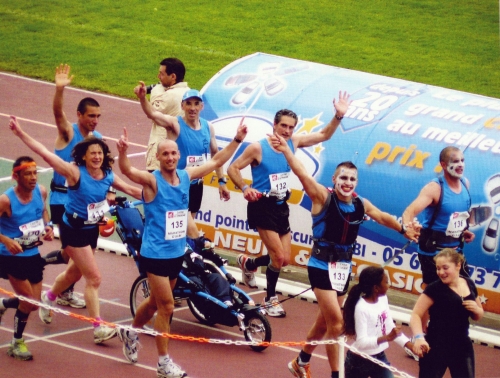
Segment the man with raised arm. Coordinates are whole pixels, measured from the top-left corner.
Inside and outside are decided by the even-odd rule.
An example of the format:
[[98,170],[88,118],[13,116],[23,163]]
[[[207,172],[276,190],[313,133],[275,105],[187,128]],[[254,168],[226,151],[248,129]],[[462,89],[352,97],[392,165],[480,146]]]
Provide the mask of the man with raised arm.
[[[343,321],[341,307],[344,297],[348,290],[352,256],[359,228],[366,214],[377,223],[401,233],[410,240],[416,240],[413,225],[405,229],[391,214],[381,211],[365,198],[359,197],[354,191],[358,182],[358,168],[351,162],[343,162],[338,165],[333,175],[334,191],[330,192],[326,187],[316,182],[293,152],[285,138],[277,133],[269,138],[274,149],[283,154],[291,169],[298,177],[312,202],[311,214],[313,223],[312,230],[314,243],[308,263],[308,277],[318,302],[319,311],[313,325],[307,335],[307,341],[318,341],[325,337],[329,340],[336,339],[342,332]],[[306,344],[297,358],[288,363],[289,371],[297,378],[310,378],[310,359],[316,345]],[[339,378],[338,344],[326,344],[326,350],[333,378]]]
[[[267,293],[263,304],[269,316],[278,317],[285,317],[286,313],[280,303],[276,294],[276,288],[281,268],[289,264],[291,252],[291,243],[289,219],[289,210],[287,202],[290,194],[288,182],[290,173],[290,169],[281,152],[275,150],[271,145],[269,137],[250,144],[243,152],[228,168],[228,174],[234,184],[242,190],[244,197],[248,202],[247,213],[249,227],[257,230],[261,239],[268,251],[268,255],[264,255],[256,258],[249,258],[243,254],[239,255],[237,259],[238,264],[242,271],[243,280],[248,287],[256,287],[255,272],[259,266],[266,266],[266,283]],[[333,99],[334,115],[330,122],[320,131],[307,134],[292,134],[299,118],[293,111],[285,109],[278,111],[275,116],[273,130],[285,139],[293,151],[301,147],[308,147],[329,140],[335,132],[348,108],[350,103],[348,94],[340,92],[338,101]],[[250,186],[242,179],[241,170],[251,165],[253,182]]]
[[[146,87],[143,81],[137,86],[135,87],[134,92],[139,99],[143,110],[147,116],[158,126],[164,127],[167,131],[167,139],[173,141],[178,145],[181,158],[179,160],[179,168],[182,169],[189,167],[199,166],[205,163],[209,160],[209,155],[214,156],[218,150],[213,126],[204,119],[198,116],[203,108],[203,102],[200,92],[192,88],[183,94],[181,105],[184,115],[176,117],[164,114],[154,109],[152,105],[146,100]],[[194,219],[201,206],[203,191],[203,177],[191,180],[189,211]],[[230,193],[226,186],[226,179],[224,176],[222,166],[215,169],[218,178],[220,199],[226,201],[230,199]],[[190,227],[196,228],[195,222],[191,222]],[[192,230],[189,234],[193,234]]]
[[[158,74],[159,83],[155,85],[151,85],[147,86],[147,93],[150,93],[150,103],[153,108],[161,113],[175,117],[182,116],[184,112],[181,106],[183,94],[190,89],[184,79],[186,71],[185,67],[182,61],[177,58],[170,57],[162,60],[160,63]],[[158,143],[167,138],[167,132],[165,128],[157,125],[153,120],[146,155],[146,169],[151,172],[156,169],[159,169],[159,163],[156,157],[157,147]]]
[[[56,138],[54,153],[66,162],[72,162],[71,153],[76,144],[91,134],[97,138],[102,139],[102,135],[95,130],[98,124],[101,113],[99,104],[95,99],[88,97],[82,99],[77,106],[77,123],[71,123],[68,119],[63,109],[63,97],[65,87],[71,84],[74,76],[70,74],[71,67],[66,64],[62,64],[56,67],[55,76],[55,83],[56,89],[53,100],[53,112],[57,128],[58,134]],[[60,226],[64,212],[64,207],[67,201],[68,195],[68,191],[66,179],[55,171],[50,187],[51,187],[50,203],[51,221]],[[57,299],[57,303],[64,306],[70,306],[74,308],[83,308],[87,305],[84,300],[74,294],[74,283],[69,288],[59,295]],[[69,260],[69,256],[61,249],[49,253],[43,257],[47,264],[67,264]],[[111,187],[109,191],[115,191]]]
[[[128,146],[127,129],[117,144],[119,153],[119,165],[122,173],[135,183],[142,185],[145,217],[145,226],[140,259],[141,270],[147,273],[151,294],[138,308],[132,324],[134,328],[141,328],[157,313],[154,327],[156,331],[167,334],[170,330],[170,319],[173,313],[174,305],[173,289],[182,266],[186,243],[190,182],[194,179],[199,179],[223,165],[233,154],[246,135],[247,129],[241,122],[235,137],[224,149],[213,155],[212,159],[201,165],[190,166],[183,169],[178,168],[179,162],[183,158],[175,141],[167,139],[159,143],[157,155],[161,168],[152,172],[142,171],[132,167],[126,153]],[[168,355],[168,338],[156,336],[156,344],[159,357],[157,369],[158,378],[177,378],[188,376]],[[137,362],[137,351],[138,337],[137,332],[120,328],[118,334],[124,344],[123,351],[126,358],[133,363]]]

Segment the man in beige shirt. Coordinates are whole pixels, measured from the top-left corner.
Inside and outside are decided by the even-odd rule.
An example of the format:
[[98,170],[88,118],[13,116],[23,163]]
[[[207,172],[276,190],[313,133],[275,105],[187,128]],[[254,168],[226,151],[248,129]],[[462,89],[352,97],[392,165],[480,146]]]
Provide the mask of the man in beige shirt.
[[[173,116],[184,115],[181,105],[183,95],[189,88],[187,82],[184,82],[185,70],[184,64],[178,58],[166,58],[161,61],[158,76],[160,83],[152,86],[148,86],[148,93],[150,93],[150,102],[154,109],[164,114]],[[146,167],[149,172],[159,168],[159,163],[156,157],[157,147],[158,143],[167,138],[167,132],[165,128],[159,126],[153,122],[150,135],[146,157]]]

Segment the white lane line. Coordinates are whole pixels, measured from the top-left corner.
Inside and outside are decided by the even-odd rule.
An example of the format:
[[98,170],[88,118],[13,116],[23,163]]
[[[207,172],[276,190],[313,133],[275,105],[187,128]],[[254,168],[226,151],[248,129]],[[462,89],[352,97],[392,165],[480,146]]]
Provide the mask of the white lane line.
[[[133,364],[128,363],[125,359],[103,354],[102,352],[96,352],[83,348],[77,347],[73,345],[54,340],[52,338],[66,335],[74,333],[83,331],[92,330],[94,327],[88,327],[82,329],[65,332],[58,333],[43,337],[36,336],[32,334],[26,332],[23,334],[31,338],[24,341],[28,344],[33,342],[40,341],[50,343],[65,348],[70,349],[87,354],[99,357],[110,360],[121,362],[132,365]],[[144,369],[154,371],[156,371],[156,368],[150,366],[137,363],[133,365]],[[9,342],[8,344],[0,345],[0,349],[8,347],[10,344]],[[4,327],[0,327],[0,329],[11,332],[12,330]],[[133,319],[129,319],[128,322],[129,322]]]
[[[55,125],[30,119],[16,116],[18,120],[19,120],[40,125],[52,128],[57,128]],[[130,142],[129,141],[129,145],[137,146],[138,147],[147,148],[147,146],[146,145]],[[107,140],[118,141],[119,139],[103,135],[103,139],[107,141]],[[0,113],[0,116],[10,118],[10,114]]]
[[[95,96],[105,97],[105,98],[121,100],[122,101],[136,104],[140,105],[139,101],[106,94],[101,93],[68,86],[64,88],[70,90],[87,94],[91,94]],[[21,76],[9,73],[4,72],[0,72],[0,75],[6,76],[14,78],[21,80],[36,82],[41,84],[45,84],[50,86],[55,87],[55,83]]]

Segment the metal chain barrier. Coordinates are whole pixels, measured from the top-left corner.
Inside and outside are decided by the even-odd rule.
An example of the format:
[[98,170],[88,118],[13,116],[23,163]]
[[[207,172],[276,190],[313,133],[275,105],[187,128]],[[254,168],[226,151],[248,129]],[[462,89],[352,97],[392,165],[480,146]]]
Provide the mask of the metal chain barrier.
[[298,346],[302,347],[306,345],[315,345],[313,346],[339,344],[364,358],[387,369],[401,377],[408,378],[415,378],[410,375],[384,363],[349,345],[345,341],[342,337],[337,340],[302,341],[268,342],[236,341],[224,339],[216,339],[200,337],[178,335],[176,334],[164,333],[153,330],[138,329],[130,326],[125,326],[101,320],[78,314],[42,303],[30,298],[18,295],[0,287],[0,292],[10,297],[16,297],[20,300],[50,310],[54,313],[65,315],[85,322],[102,324],[114,328],[118,328],[127,330],[131,330],[135,332],[152,336],[159,336],[177,340],[194,342],[212,344],[228,345],[247,346],[273,346],[277,347],[284,346]]

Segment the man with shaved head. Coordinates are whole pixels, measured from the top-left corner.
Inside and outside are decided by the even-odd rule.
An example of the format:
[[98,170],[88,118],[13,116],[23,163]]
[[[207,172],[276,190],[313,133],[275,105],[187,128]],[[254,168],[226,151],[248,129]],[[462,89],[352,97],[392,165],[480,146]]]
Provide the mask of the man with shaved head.
[[[443,175],[434,179],[423,187],[416,199],[407,207],[403,214],[403,224],[411,223],[420,213],[419,219],[422,226],[419,242],[418,254],[425,286],[439,279],[437,275],[434,257],[442,248],[452,248],[463,254],[464,242],[469,243],[473,241],[475,236],[469,229],[469,213],[471,205],[471,198],[469,192],[469,181],[463,176],[465,165],[464,155],[461,150],[453,146],[448,146],[442,150],[439,157]],[[461,274],[469,277],[467,263],[463,262]]]
[[[164,334],[170,332],[170,319],[173,313],[174,305],[173,289],[182,266],[185,251],[189,208],[190,180],[198,179],[220,167],[232,156],[238,146],[246,136],[247,128],[240,122],[235,138],[223,149],[202,165],[186,167],[185,169],[178,169],[179,160],[183,158],[175,141],[166,139],[159,143],[157,153],[160,169],[152,172],[142,171],[132,167],[127,156],[128,140],[126,129],[117,146],[119,153],[119,164],[121,172],[134,182],[142,185],[145,217],[145,227],[139,262],[142,271],[146,272],[150,288],[150,295],[138,308],[132,324],[134,328],[140,329],[157,313],[154,326],[155,330]],[[168,338],[157,336],[156,341],[159,358],[157,369],[158,377],[178,378],[187,377],[186,373],[171,360],[168,354]],[[133,363],[137,362],[137,354],[138,334],[133,330],[120,329],[118,334],[124,344],[123,351],[126,358]]]

